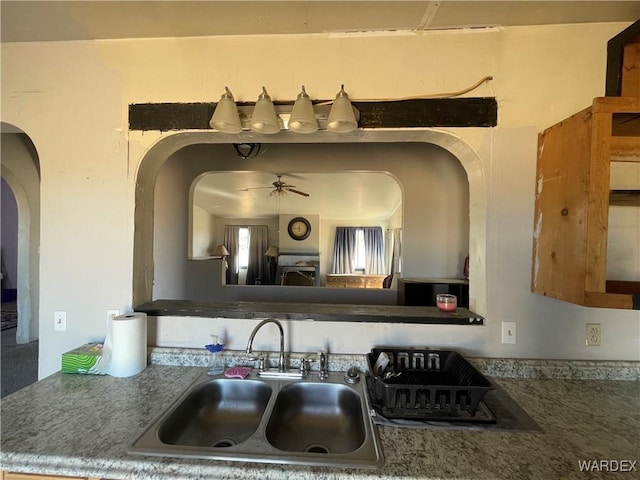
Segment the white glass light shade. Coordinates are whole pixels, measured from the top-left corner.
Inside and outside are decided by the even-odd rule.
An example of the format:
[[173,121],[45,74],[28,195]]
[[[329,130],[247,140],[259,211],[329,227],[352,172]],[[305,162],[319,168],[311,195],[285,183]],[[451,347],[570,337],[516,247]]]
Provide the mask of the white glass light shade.
[[273,103],[264,86],[263,91],[259,96],[254,108],[250,124],[252,130],[259,133],[269,134],[273,134],[280,131],[280,127],[277,115]]
[[217,105],[210,122],[209,121],[211,128],[224,133],[237,134],[242,131],[242,127],[237,107],[232,94],[226,86],[225,91]]
[[327,130],[337,133],[347,133],[356,130],[358,126],[356,118],[351,103],[347,94],[344,90],[344,86],[343,84],[335,99],[327,120]]
[[302,90],[295,101],[288,124],[288,129],[298,133],[312,133],[318,130],[318,125],[310,98],[306,92],[304,86],[302,86]]

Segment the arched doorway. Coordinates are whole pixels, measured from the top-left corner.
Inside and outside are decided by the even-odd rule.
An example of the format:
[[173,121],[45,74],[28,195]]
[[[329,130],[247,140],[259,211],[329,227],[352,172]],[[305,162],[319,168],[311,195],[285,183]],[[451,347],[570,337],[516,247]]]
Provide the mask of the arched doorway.
[[1,153],[2,157],[1,176],[11,190],[15,198],[18,218],[17,225],[16,277],[14,281],[17,292],[16,299],[18,319],[16,335],[16,341],[19,345],[39,339],[38,319],[39,305],[39,262],[40,214],[40,179],[39,158],[35,147],[28,135],[18,128],[2,122],[2,131]]
[[[430,143],[443,148],[455,156],[460,162],[467,173],[469,184],[469,214],[470,218],[469,249],[470,264],[469,269],[471,283],[470,294],[470,308],[481,314],[486,313],[486,271],[485,267],[486,249],[486,187],[482,164],[478,155],[468,143],[451,133],[437,130],[396,130],[362,131],[354,134],[337,137],[326,132],[319,132],[314,137],[314,143],[394,143],[415,142]],[[161,165],[175,152],[188,145],[253,142],[261,141],[254,134],[246,133],[235,136],[213,134],[209,131],[191,131],[166,133],[148,149],[141,160],[136,181],[136,192],[134,250],[133,305],[139,305],[152,300],[154,266],[153,247],[154,221],[153,217],[154,201],[154,187]],[[302,139],[289,134],[267,139],[271,143],[309,143],[308,139]]]

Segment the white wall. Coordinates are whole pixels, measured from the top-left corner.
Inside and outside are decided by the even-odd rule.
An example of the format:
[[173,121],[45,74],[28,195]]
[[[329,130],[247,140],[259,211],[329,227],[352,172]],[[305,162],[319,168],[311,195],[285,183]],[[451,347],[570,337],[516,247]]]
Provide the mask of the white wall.
[[215,237],[215,219],[211,214],[196,205],[193,205],[193,218],[192,216],[193,228],[191,229],[192,235],[192,257],[204,257],[210,255],[210,250],[218,244],[211,242]]
[[[482,162],[477,168],[486,182],[487,218],[471,218],[472,228],[486,229],[486,258],[472,258],[472,263],[486,262],[486,327],[351,325],[345,329],[354,334],[336,339],[331,325],[312,324],[313,329],[298,330],[297,349],[332,340],[334,349],[361,351],[363,344],[346,340],[356,337],[454,346],[482,355],[549,358],[640,359],[640,320],[637,312],[582,308],[529,293],[537,132],[584,108],[604,92],[606,42],[629,24],[611,23],[372,35],[363,34],[127,40],[83,42],[18,43],[2,44],[2,118],[24,130],[35,143],[41,162],[42,184],[40,336],[40,377],[58,370],[61,353],[85,342],[104,336],[106,309],[132,307],[134,190],[136,174],[145,151],[161,136],[160,132],[127,133],[127,105],[134,103],[216,101],[227,84],[240,101],[253,101],[263,84],[275,99],[294,99],[302,83],[313,98],[332,99],[342,82],[353,98],[393,98],[458,90],[491,73],[493,82],[472,93],[476,96],[495,95],[499,103],[499,127],[492,129],[446,129],[476,148]],[[601,322],[604,340],[600,348],[584,347],[584,323]],[[512,346],[500,344],[500,321],[517,320],[518,343]],[[53,311],[68,310],[68,332],[53,332]],[[247,336],[252,324],[243,325],[237,337]]]

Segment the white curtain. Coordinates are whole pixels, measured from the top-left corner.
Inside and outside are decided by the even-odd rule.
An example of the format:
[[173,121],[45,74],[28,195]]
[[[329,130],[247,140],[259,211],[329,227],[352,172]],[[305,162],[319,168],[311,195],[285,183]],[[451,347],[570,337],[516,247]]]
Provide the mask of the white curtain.
[[386,271],[390,273],[397,273],[401,272],[401,246],[402,242],[401,237],[402,228],[394,228],[386,231],[386,242],[385,246],[386,258]]
[[365,259],[365,274],[384,274],[386,273],[385,269],[384,240],[382,227],[363,227],[364,235]]
[[336,227],[336,230],[334,244],[334,252],[332,273],[337,274],[349,274],[353,273],[355,266],[356,236],[356,227]]

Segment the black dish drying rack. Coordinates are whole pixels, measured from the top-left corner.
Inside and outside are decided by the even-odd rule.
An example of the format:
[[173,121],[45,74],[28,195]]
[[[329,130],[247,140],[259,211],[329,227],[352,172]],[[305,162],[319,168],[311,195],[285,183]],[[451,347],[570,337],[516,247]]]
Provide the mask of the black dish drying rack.
[[[482,399],[488,391],[494,388],[489,380],[474,367],[458,352],[447,350],[389,348],[373,348],[368,355],[369,373],[368,386],[372,404],[384,417],[421,420],[446,419],[475,416]],[[377,372],[373,370],[377,360],[383,351],[390,361],[384,370]]]

